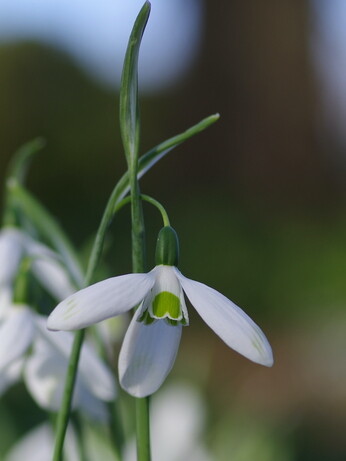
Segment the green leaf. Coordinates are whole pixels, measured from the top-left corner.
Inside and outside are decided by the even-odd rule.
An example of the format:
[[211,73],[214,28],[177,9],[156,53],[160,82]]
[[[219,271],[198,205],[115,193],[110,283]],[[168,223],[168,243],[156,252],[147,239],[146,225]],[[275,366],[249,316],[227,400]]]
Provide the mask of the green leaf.
[[26,174],[32,157],[35,154],[45,146],[45,141],[41,138],[35,138],[19,148],[13,156],[9,164],[7,171],[5,184],[4,197],[3,225],[15,225],[16,219],[15,211],[12,209],[11,204],[10,190],[8,184],[14,181],[23,184],[26,178]]
[[72,244],[58,223],[36,198],[14,180],[11,180],[8,185],[10,192],[11,204],[22,210],[35,226],[40,233],[51,245],[59,254],[64,262],[69,273],[77,288],[82,288],[84,285],[84,277],[77,257]]
[[14,155],[9,165],[7,174],[7,178],[14,178],[21,184],[23,184],[30,161],[33,155],[42,149],[45,145],[45,140],[39,137],[32,140],[26,143],[18,149],[18,150]]
[[149,16],[151,7],[149,2],[147,1],[142,8],[137,17],[130,36],[125,57],[122,75],[120,95],[120,126],[122,139],[126,158],[129,166],[135,166],[138,157],[139,137],[140,126],[139,121],[138,86],[138,62],[139,50],[142,38]]

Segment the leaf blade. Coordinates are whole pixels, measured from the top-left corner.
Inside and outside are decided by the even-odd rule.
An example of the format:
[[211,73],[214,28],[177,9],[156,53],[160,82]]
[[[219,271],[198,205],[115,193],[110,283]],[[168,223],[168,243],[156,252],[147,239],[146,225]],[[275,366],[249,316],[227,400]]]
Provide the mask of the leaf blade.
[[143,6],[137,17],[130,36],[126,52],[122,74],[120,94],[120,129],[126,158],[129,166],[134,165],[138,157],[139,139],[139,132],[140,128],[139,123],[138,85],[138,62],[139,50],[142,38],[149,17],[151,6],[147,0]]

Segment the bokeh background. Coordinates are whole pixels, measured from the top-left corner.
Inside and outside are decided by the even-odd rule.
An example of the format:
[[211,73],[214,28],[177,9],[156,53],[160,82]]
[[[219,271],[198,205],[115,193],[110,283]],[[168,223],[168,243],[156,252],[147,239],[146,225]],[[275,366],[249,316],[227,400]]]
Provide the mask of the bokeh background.
[[[152,0],[152,13],[143,42],[140,66],[142,132],[141,153],[216,111],[222,117],[213,127],[181,146],[151,170],[141,182],[142,191],[159,199],[166,207],[181,240],[181,270],[190,277],[214,287],[238,303],[263,328],[273,347],[276,363],[271,370],[254,365],[227,348],[191,310],[191,326],[185,330],[178,358],[169,381],[189,383],[202,398],[206,416],[203,442],[216,461],[340,461],[346,459],[346,209],[346,3],[342,0],[269,0],[265,2],[194,0]],[[141,2],[113,0],[1,0],[0,9],[0,178],[3,185],[6,167],[14,151],[24,142],[42,135],[48,144],[32,163],[27,186],[55,214],[85,259],[111,189],[125,169],[118,122],[119,79],[127,38]],[[44,416],[32,404],[30,416],[18,417],[27,397],[20,385],[2,397],[0,423],[8,435],[0,440],[3,452],[23,433]],[[131,271],[129,211],[122,211],[111,227],[103,269],[113,275]],[[155,239],[161,223],[156,212],[144,204],[147,233],[149,268],[152,264]]]

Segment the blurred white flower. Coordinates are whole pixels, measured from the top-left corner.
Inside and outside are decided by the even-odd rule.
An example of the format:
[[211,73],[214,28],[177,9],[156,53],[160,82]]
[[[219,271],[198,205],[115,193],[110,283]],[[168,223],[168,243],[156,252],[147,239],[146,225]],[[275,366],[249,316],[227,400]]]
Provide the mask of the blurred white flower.
[[[46,329],[46,317],[40,316],[24,305],[11,304],[8,308],[0,327],[0,390],[5,391],[8,386],[19,379],[22,371],[27,388],[40,407],[56,412],[60,406],[62,398],[66,372],[73,341],[73,334],[66,332],[53,333]],[[114,379],[111,372],[99,358],[94,350],[88,343],[83,343],[73,402],[73,406],[85,411],[94,418],[102,420],[106,418],[106,410],[102,401],[112,401],[116,396]],[[32,352],[28,353],[31,346]]]
[[[183,384],[175,384],[167,388],[152,398],[151,414],[151,435],[152,457],[152,461],[179,461],[183,460],[196,461],[211,461],[212,457],[208,452],[203,442],[203,437],[205,421],[205,408],[202,400],[198,393],[191,387]],[[135,439],[128,444],[125,450],[124,461],[136,461],[136,448]]]
[[60,260],[59,255],[46,246],[34,240],[30,236],[18,229],[13,227],[5,227],[0,232],[0,300],[3,292],[12,289],[22,259],[26,257],[30,259],[30,268],[33,273],[42,286],[57,300],[61,300],[73,293],[76,289],[71,282],[69,277]]
[[[47,422],[30,431],[15,444],[10,450],[5,457],[5,461],[51,461],[54,447],[54,434],[52,428]],[[66,434],[64,446],[64,459],[67,461],[80,461],[76,437],[70,425]]]
[[0,295],[2,290],[12,284],[16,275],[24,250],[24,244],[23,234],[17,229],[10,227],[5,227],[0,232]]
[[[46,329],[46,318],[37,314],[27,305],[13,302],[14,283],[22,258],[26,257],[30,259],[30,268],[44,288],[56,299],[62,299],[75,291],[66,271],[60,262],[57,254],[44,245],[35,241],[29,236],[18,229],[9,227],[0,231],[0,393],[4,392],[11,385],[20,379],[22,372],[27,388],[40,407],[56,412],[60,406],[68,363],[73,341],[73,334],[64,332],[52,333]],[[90,416],[99,419],[104,419],[107,413],[103,401],[112,401],[115,397],[115,386],[112,373],[98,357],[92,346],[85,342],[82,348],[81,357],[73,402],[73,406],[87,411]]]

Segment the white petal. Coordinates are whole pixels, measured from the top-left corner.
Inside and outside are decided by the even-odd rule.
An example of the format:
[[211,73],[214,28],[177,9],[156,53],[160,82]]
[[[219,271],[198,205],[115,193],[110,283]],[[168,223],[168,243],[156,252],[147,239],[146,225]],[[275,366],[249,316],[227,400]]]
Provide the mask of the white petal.
[[25,359],[21,357],[10,364],[4,369],[1,370],[0,375],[0,396],[13,384],[18,381],[21,375],[22,370]]
[[31,265],[31,270],[42,285],[53,297],[59,301],[64,299],[74,293],[76,289],[72,284],[66,271],[60,263],[56,259],[50,258],[35,258]]
[[[181,320],[184,318],[188,325],[188,316],[184,298],[183,290],[174,270],[174,266],[158,265],[151,272],[155,277],[155,282],[150,294],[144,301],[143,310],[147,309],[151,317],[156,319],[163,318],[169,318],[173,320]],[[180,309],[179,315],[172,317],[168,311],[165,316],[156,316],[153,311],[153,302],[156,296],[163,292],[167,292],[177,297],[180,302],[179,311]]]
[[0,321],[2,321],[6,316],[9,310],[12,309],[13,290],[10,286],[6,285],[4,287],[0,286]]
[[88,417],[90,421],[102,423],[109,423],[109,412],[106,403],[96,397],[84,386],[80,385],[78,388],[78,397],[76,401],[76,406],[84,415]]
[[[42,337],[38,336],[34,344],[33,354],[27,360],[24,372],[24,380],[29,391],[39,406],[47,410],[54,411],[58,411],[60,407],[64,390],[68,361],[61,353]],[[107,412],[104,403],[91,393],[86,386],[78,373],[75,386],[73,400],[72,404],[73,408],[78,407],[93,418],[100,420],[106,420]],[[50,333],[53,335],[65,335],[68,333],[62,332]],[[91,375],[94,370],[90,370]]]
[[119,378],[121,386],[130,394],[137,397],[143,397],[154,393],[161,385],[170,371],[174,363],[178,349],[180,341],[182,329],[182,325],[172,326],[167,324],[165,320],[159,320],[149,325],[136,321],[141,313],[138,308],[125,336],[119,357]]
[[65,250],[61,249],[61,255],[56,252],[49,247],[44,244],[40,242],[36,241],[28,235],[26,235],[25,240],[25,248],[28,255],[33,258],[46,258],[60,261],[65,263],[69,270],[69,273],[72,274],[73,279],[81,286],[83,283],[83,275],[79,266],[79,264],[75,259],[75,257]]
[[108,279],[90,286],[77,292],[70,296],[58,305],[51,314],[48,319],[47,325],[50,330],[71,330],[80,329],[111,317],[124,313],[139,304],[154,284],[155,278],[153,274],[129,274]]
[[246,357],[255,362],[267,366],[272,366],[273,362],[273,357],[271,348],[264,334],[261,330],[250,318],[244,311],[223,295],[215,290],[201,283],[189,279],[185,277],[176,269],[177,276],[180,280],[184,290],[191,303],[195,308],[202,318],[227,345]]
[[91,346],[86,343],[84,343],[82,350],[79,368],[80,377],[91,393],[100,399],[106,401],[112,401],[116,396],[114,377],[106,365],[100,360]]
[[[67,360],[65,359],[46,342],[39,336],[35,341],[32,355],[27,359],[24,371],[24,379],[27,387],[32,396],[40,407],[49,410],[56,411],[60,408],[64,387],[65,378],[67,369]],[[76,392],[73,399],[73,406],[75,406]]]
[[[116,393],[114,377],[109,369],[101,360],[92,346],[85,341],[82,347],[78,370],[78,378],[82,381],[84,386],[96,397],[107,402],[115,399]],[[41,337],[45,341],[51,345],[46,347],[53,347],[64,360],[66,367],[70,357],[74,335],[69,332],[60,331],[56,332],[49,331],[46,326],[46,318],[42,316],[36,316],[36,325]]]
[[0,233],[0,286],[13,284],[12,283],[17,271],[23,251],[23,234],[15,228],[4,228]]
[[64,299],[76,291],[76,289],[72,284],[67,271],[62,264],[58,254],[45,245],[32,239],[31,237],[26,236],[25,242],[26,252],[32,259],[31,268],[36,277],[46,290],[55,298],[60,301]]
[[19,305],[12,308],[8,313],[0,328],[0,370],[4,368],[24,354],[32,340],[34,332],[34,326],[31,312],[28,307]]

